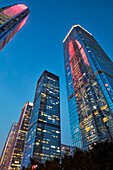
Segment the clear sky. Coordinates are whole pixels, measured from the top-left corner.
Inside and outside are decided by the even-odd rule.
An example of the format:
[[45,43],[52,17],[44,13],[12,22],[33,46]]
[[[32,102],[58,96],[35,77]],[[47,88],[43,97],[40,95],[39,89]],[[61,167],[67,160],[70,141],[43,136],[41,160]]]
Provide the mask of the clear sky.
[[28,19],[25,25],[7,45],[3,49],[0,54],[0,152],[1,152],[9,131],[12,124],[13,123],[18,121],[22,108],[26,101],[34,102],[33,101],[37,81],[42,73],[45,69],[59,76],[60,76],[61,115],[61,139],[62,143],[71,145],[71,140],[69,122],[67,102],[66,84],[65,79],[64,65],[63,44],[62,42],[68,32],[73,25],[79,24],[91,33],[108,55],[113,62],[113,1],[111,0],[69,0],[4,0],[0,0],[0,7],[11,5],[17,3],[23,3],[28,6],[30,10],[30,14]]

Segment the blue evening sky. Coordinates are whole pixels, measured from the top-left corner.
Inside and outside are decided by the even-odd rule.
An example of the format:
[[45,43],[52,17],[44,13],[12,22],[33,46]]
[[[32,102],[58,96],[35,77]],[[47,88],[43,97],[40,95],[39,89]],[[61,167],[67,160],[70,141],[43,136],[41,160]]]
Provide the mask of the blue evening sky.
[[16,35],[5,47],[0,54],[0,152],[1,152],[9,131],[12,124],[13,123],[18,121],[22,108],[26,101],[33,101],[37,81],[42,73],[45,69],[59,76],[60,76],[61,115],[61,139],[62,143],[71,145],[71,139],[69,123],[68,111],[67,102],[66,85],[65,78],[64,65],[63,44],[62,42],[68,32],[73,25],[79,24],[91,33],[112,60],[113,60],[113,1],[111,0],[56,0],[0,0],[0,7],[11,5],[17,3],[23,3],[27,5],[30,10],[30,14],[28,19],[26,23]]

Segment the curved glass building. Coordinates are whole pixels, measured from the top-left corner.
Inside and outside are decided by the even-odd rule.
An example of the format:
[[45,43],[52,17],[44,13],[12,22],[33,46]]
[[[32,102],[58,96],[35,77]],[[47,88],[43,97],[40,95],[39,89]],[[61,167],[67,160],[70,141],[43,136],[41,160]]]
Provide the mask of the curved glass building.
[[103,141],[107,139],[111,141],[113,137],[113,63],[100,46],[90,33],[83,28],[79,25],[74,25],[71,29],[63,41],[64,49],[65,74],[66,75],[67,91],[68,99],[69,113],[71,130],[73,145],[77,147],[84,148],[84,149],[90,147],[91,144],[96,142]]
[[0,9],[0,52],[4,47],[14,36],[22,27],[25,24],[29,14],[29,10],[28,7],[23,4],[16,4],[14,5],[1,8]]

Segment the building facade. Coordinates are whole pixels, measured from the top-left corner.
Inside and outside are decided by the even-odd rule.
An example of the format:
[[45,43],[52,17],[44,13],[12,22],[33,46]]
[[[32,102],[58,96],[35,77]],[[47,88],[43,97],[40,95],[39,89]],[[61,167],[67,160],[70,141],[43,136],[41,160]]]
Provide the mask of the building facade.
[[31,114],[31,110],[32,110],[33,103],[29,102],[26,102],[22,109],[18,124],[17,125],[16,134],[17,132],[15,143],[14,145],[12,154],[9,165],[8,164],[8,169],[14,169],[12,170],[16,169],[16,170],[20,169],[22,159],[23,155],[24,146],[26,137],[28,130],[29,122]]
[[21,165],[27,167],[27,166],[30,162],[30,156],[34,161],[38,161],[42,163],[43,163],[48,159],[56,157],[61,154],[60,153],[61,147],[60,126],[60,106],[59,85],[59,77],[45,70],[38,81],[35,94],[33,108],[32,112],[31,117],[28,134],[27,133],[26,144],[24,150],[24,156]]
[[66,78],[67,88],[68,102],[70,122],[71,130],[73,145],[77,147],[84,148],[88,148],[93,143],[103,141],[107,139],[112,140],[113,136],[113,63],[100,46],[90,33],[83,28],[79,25],[74,25],[71,29],[63,41],[64,49],[65,72]]
[[13,151],[13,147],[15,142],[16,137],[16,133],[17,123],[16,123],[12,124],[12,125],[7,138],[2,152],[1,157],[0,165],[1,169],[6,170],[8,169],[8,165],[10,161],[12,152]]
[[1,8],[0,9],[0,52],[4,47],[13,37],[22,27],[25,23],[27,19],[29,14],[29,10],[28,7],[23,4],[16,4],[14,5]]

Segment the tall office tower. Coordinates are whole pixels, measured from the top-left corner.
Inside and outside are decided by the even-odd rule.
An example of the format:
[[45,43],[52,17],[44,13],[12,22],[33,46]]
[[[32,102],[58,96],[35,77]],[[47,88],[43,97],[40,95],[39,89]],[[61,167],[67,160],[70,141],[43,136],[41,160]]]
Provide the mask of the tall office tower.
[[73,145],[84,149],[90,147],[91,144],[96,142],[103,141],[107,139],[112,140],[113,136],[113,63],[100,46],[90,33],[78,25],[74,25],[71,29],[63,41],[64,49],[65,72],[66,76],[67,88],[68,102],[70,122],[71,130]]
[[22,163],[21,165],[27,167],[27,166],[30,162],[30,157],[37,161],[44,163],[46,159],[48,159],[56,157],[60,154],[61,147],[60,126],[60,108],[59,87],[59,77],[45,70],[39,79],[37,83],[37,85],[34,100],[33,109],[31,114],[31,118],[30,122],[29,129],[26,139],[26,144],[24,150],[24,154],[23,158]]
[[12,125],[7,138],[1,155],[0,167],[5,170],[7,169],[7,164],[8,166],[11,156],[11,155],[13,148],[16,136],[15,137],[16,133],[17,123],[16,123],[12,124]]
[[28,7],[23,4],[16,4],[14,5],[1,8],[0,9],[0,52],[3,48],[13,37],[22,27],[25,23],[28,17],[29,11]]
[[12,155],[10,162],[8,166],[9,169],[16,169],[16,170],[20,169],[22,157],[23,157],[23,151],[26,137],[28,129],[30,117],[31,116],[31,112],[33,104],[34,103],[28,102],[26,102],[22,109],[18,124],[17,126],[17,130],[16,131],[17,135],[13,150]]

